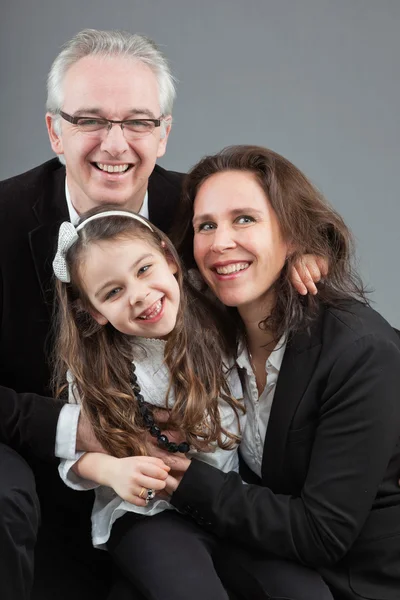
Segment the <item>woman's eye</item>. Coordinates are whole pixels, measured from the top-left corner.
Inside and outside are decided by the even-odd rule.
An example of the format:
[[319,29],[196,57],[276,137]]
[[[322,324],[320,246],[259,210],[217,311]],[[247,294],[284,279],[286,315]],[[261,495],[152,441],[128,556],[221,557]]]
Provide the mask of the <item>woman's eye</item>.
[[105,299],[106,300],[112,299],[114,297],[120,292],[122,288],[118,287],[111,290],[106,294]]
[[138,275],[140,275],[146,272],[151,266],[152,265],[145,265],[138,270]]
[[248,215],[242,215],[236,219],[236,222],[240,224],[246,224],[255,222],[255,219],[252,217]]

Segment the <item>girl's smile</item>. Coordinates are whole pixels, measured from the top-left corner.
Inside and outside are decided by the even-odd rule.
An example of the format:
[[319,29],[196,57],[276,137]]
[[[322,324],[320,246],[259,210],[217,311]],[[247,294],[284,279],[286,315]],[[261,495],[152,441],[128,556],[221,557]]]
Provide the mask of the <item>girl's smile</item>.
[[179,285],[175,277],[177,269],[175,263],[167,261],[164,255],[147,241],[139,238],[132,239],[125,237],[117,239],[105,240],[90,244],[86,251],[80,274],[82,283],[93,309],[92,316],[102,325],[109,323],[123,333],[134,336],[155,338],[167,336],[175,327],[180,301]]

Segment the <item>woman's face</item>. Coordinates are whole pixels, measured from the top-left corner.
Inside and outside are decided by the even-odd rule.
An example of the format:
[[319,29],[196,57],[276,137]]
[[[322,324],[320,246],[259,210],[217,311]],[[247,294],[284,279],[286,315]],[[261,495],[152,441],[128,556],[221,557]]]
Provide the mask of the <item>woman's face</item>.
[[283,238],[276,215],[254,175],[249,172],[230,171],[214,174],[202,184],[195,198],[193,223],[194,231],[194,255],[199,269],[205,281],[224,305],[237,307],[242,317],[255,313],[271,310],[274,302],[273,292],[271,288],[279,276],[284,265],[288,252],[288,245]]

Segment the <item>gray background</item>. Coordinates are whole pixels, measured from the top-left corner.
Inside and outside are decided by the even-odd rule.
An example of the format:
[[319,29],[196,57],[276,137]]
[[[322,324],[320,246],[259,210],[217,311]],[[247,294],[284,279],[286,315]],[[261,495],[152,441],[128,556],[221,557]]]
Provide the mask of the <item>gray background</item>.
[[178,94],[174,115],[175,123],[163,165],[174,170],[186,170],[202,156],[231,143],[256,143],[268,146],[286,156],[304,171],[343,215],[356,236],[360,270],[366,283],[375,290],[372,295],[376,308],[393,324],[400,327],[399,225],[400,205],[398,194],[400,167],[400,0],[111,0],[57,0],[13,0],[3,5],[0,23],[0,179],[20,173],[52,157],[44,122],[45,86],[47,72],[61,45],[81,29],[88,27],[105,29],[120,28],[149,35],[163,48],[179,81]]

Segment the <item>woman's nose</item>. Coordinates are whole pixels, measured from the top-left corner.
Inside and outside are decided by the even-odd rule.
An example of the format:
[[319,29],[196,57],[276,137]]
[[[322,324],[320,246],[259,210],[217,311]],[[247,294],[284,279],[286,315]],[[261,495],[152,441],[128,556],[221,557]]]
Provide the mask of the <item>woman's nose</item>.
[[234,248],[236,244],[233,237],[232,232],[229,228],[219,228],[215,230],[212,242],[211,249],[215,252],[222,252],[229,249]]

